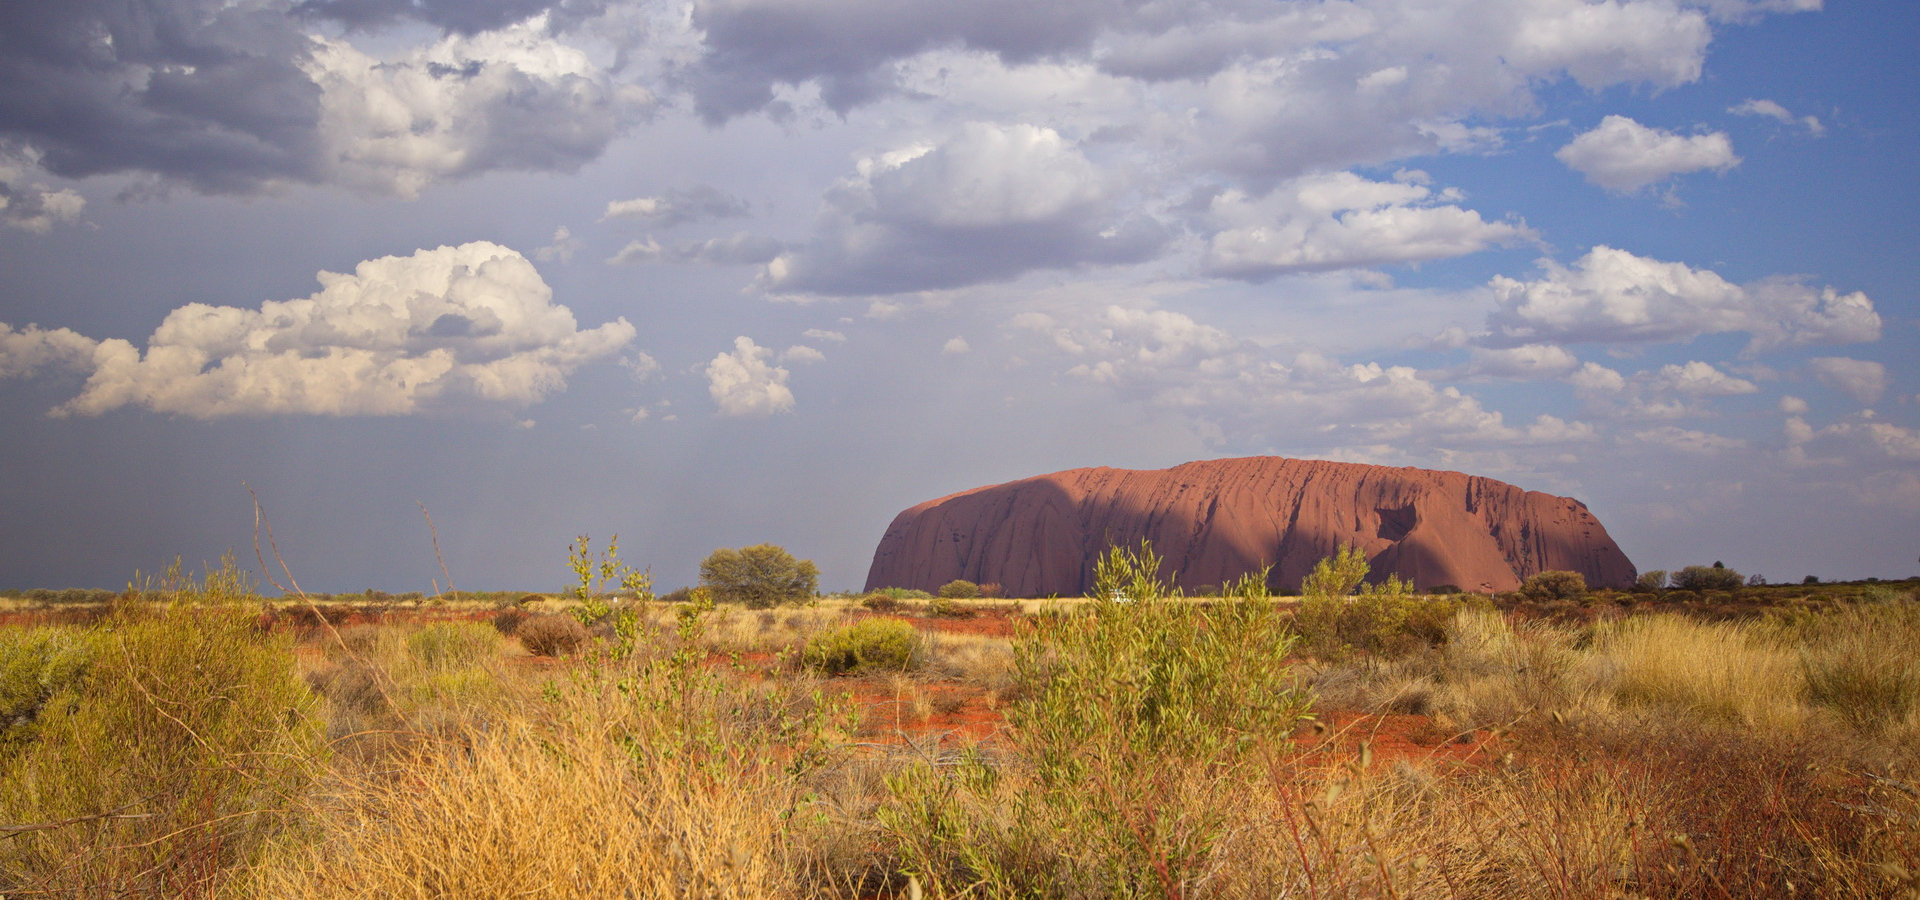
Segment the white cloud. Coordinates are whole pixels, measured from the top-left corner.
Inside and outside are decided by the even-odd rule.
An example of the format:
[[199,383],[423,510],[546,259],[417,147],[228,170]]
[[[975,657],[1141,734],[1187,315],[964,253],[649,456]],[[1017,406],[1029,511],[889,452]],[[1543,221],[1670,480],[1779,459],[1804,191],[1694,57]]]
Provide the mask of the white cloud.
[[8,183],[4,170],[0,168],[0,222],[9,227],[41,234],[50,232],[54,226],[76,223],[85,207],[85,199],[73,189],[49,190],[43,185],[24,186]]
[[1809,406],[1805,400],[1792,395],[1782,395],[1778,402],[1778,407],[1781,411],[1790,415],[1803,415],[1809,411]]
[[1716,455],[1744,448],[1747,443],[1739,439],[1697,430],[1668,425],[1632,433],[1632,438],[1640,442],[1656,445],[1694,455]]
[[1066,319],[1035,312],[1018,316],[1008,325],[1046,338],[1053,352],[1073,363],[1064,374],[1181,413],[1215,431],[1228,422],[1240,440],[1270,434],[1302,452],[1414,443],[1433,450],[1479,446],[1552,444],[1592,439],[1591,426],[1544,415],[1518,428],[1456,388],[1439,386],[1408,367],[1374,363],[1342,364],[1310,351],[1285,358],[1178,312],[1110,306],[1097,315]]
[[1731,376],[1705,362],[1691,361],[1682,365],[1666,365],[1654,373],[1641,373],[1645,378],[1642,382],[1647,390],[1671,392],[1692,397],[1706,397],[1729,396],[1754,393],[1758,391],[1757,385],[1749,381]]
[[661,196],[651,196],[609,202],[600,220],[633,219],[642,221],[654,227],[669,228],[682,224],[709,219],[739,217],[748,214],[749,207],[746,201],[707,185],[676,190]]
[[1669,341],[1689,339],[1703,334],[1745,332],[1751,335],[1750,351],[1797,344],[1875,341],[1880,337],[1881,319],[1864,293],[1840,294],[1830,287],[1817,291],[1799,282],[1775,279],[1738,287],[1711,271],[1643,257],[1606,246],[1597,246],[1568,268],[1543,260],[1544,278],[1524,282],[1498,275],[1490,283],[1499,309],[1489,317],[1489,344]]
[[969,123],[945,143],[912,145],[860,161],[855,175],[830,189],[812,240],[769,261],[761,282],[769,291],[853,295],[869,295],[954,287],[1010,278],[1030,270],[1138,260],[1156,251],[1165,238],[1163,228],[1151,220],[1121,214],[1117,201],[1124,183],[1097,168],[1070,142],[1051,129],[1036,126]]
[[1797,118],[1783,106],[1773,100],[1765,99],[1750,99],[1727,109],[1728,112],[1735,115],[1764,117],[1773,119],[1785,124],[1798,124],[1816,137],[1825,133],[1825,127],[1817,117],[1812,115]]
[[1451,192],[1436,193],[1419,183],[1373,181],[1345,172],[1295,178],[1258,200],[1232,189],[1213,198],[1208,218],[1220,229],[1210,238],[1202,266],[1209,274],[1255,279],[1291,271],[1312,271],[1426,261],[1475,253],[1492,245],[1538,239],[1524,224],[1484,221],[1478,213],[1450,203],[1458,198]]
[[27,377],[44,370],[56,369],[87,371],[99,342],[66,328],[44,329],[32,324],[18,330],[0,321],[0,379]]
[[553,303],[551,291],[529,261],[511,249],[484,241],[361,262],[352,274],[319,272],[322,290],[304,299],[265,302],[258,310],[193,303],[172,311],[148,340],[144,352],[122,339],[103,340],[93,352],[93,370],[80,395],[56,408],[55,414],[97,415],[126,405],[195,418],[272,414],[398,415],[474,401],[518,409],[564,387],[566,378],[578,366],[613,354],[632,341],[636,330],[622,318],[583,332],[567,307]]
[[831,330],[815,328],[809,328],[802,332],[803,336],[811,339],[838,342],[846,342],[846,337],[843,333]]
[[763,416],[791,411],[796,403],[788,384],[789,370],[767,363],[770,350],[758,346],[748,337],[740,336],[735,339],[733,352],[722,352],[710,361],[705,370],[711,396],[723,416]]
[[781,362],[796,363],[815,363],[825,361],[826,357],[822,352],[812,347],[804,345],[792,345],[780,354]]
[[1540,344],[1529,344],[1510,348],[1472,348],[1469,364],[1458,373],[1450,373],[1446,380],[1458,378],[1473,379],[1500,379],[1530,381],[1558,379],[1571,375],[1581,368],[1581,362],[1571,353],[1558,345]]
[[552,261],[569,262],[581,244],[581,240],[573,236],[567,226],[558,226],[549,244],[535,250],[534,259],[541,261]]
[[968,353],[971,348],[969,344],[963,337],[955,336],[945,342],[942,349],[943,354],[956,355]]
[[1841,357],[1818,357],[1808,360],[1808,369],[1820,383],[1846,393],[1863,405],[1877,402],[1890,386],[1891,382],[1884,365],[1878,362]]
[[1633,192],[1676,175],[1705,170],[1726,171],[1741,162],[1733,152],[1729,137],[1721,132],[1684,137],[1661,129],[1649,128],[1625,116],[1609,115],[1594,129],[1579,135],[1554,155],[1567,166],[1583,174],[1592,183],[1614,191]]
[[376,58],[341,40],[317,37],[301,68],[321,88],[319,134],[329,145],[327,156],[339,181],[367,190],[412,197],[437,180],[502,169],[570,171],[598,156],[605,146],[656,105],[652,94],[639,86],[618,83],[582,51],[551,36],[545,13],[505,28],[468,35],[452,34],[391,59]]

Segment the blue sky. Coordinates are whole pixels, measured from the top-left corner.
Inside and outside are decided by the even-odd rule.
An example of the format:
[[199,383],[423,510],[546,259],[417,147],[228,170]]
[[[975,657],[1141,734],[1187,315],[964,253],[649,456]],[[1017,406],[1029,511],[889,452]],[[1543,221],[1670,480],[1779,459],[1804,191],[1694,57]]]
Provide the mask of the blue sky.
[[0,11],[0,586],[119,586],[136,570],[251,551],[254,486],[294,572],[310,590],[428,590],[442,577],[419,506],[430,509],[456,585],[556,589],[571,536],[620,534],[624,557],[682,585],[710,549],[771,540],[820,563],[825,588],[858,587],[879,534],[899,509],[956,490],[1079,466],[1163,467],[1201,458],[1272,454],[1462,470],[1585,501],[1642,570],[1714,561],[1777,579],[1908,576],[1920,568],[1919,126],[1915,7],[1794,0],[908,3],[859,0],[146,1],[86,2]]

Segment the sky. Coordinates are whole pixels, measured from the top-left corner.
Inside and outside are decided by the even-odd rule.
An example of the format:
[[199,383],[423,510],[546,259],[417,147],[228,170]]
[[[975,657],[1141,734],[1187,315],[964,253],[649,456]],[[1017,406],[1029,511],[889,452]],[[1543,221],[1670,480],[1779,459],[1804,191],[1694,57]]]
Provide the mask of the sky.
[[668,587],[692,583],[710,550],[771,541],[819,564],[823,590],[859,589],[879,538],[896,512],[950,492],[1082,466],[1161,468],[1192,460],[1268,454],[1463,471],[1586,502],[1641,571],[1719,562],[1775,581],[1920,574],[1920,4],[1807,0],[696,0],[69,0],[0,5],[0,587],[116,587],[179,556],[194,568],[231,549],[252,564],[257,496],[285,562],[305,590],[561,589],[573,536],[619,537],[620,556]]

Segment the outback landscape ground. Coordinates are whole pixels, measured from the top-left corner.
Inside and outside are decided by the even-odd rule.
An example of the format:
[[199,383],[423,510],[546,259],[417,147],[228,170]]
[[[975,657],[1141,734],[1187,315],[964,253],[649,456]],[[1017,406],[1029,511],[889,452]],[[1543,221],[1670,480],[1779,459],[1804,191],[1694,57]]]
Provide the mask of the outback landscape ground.
[[0,888],[9,897],[1906,897],[1920,892],[1920,616],[1916,581],[1591,592],[1546,578],[1508,595],[1416,594],[1396,580],[1366,584],[1364,559],[1328,559],[1295,597],[1273,597],[1253,578],[1211,597],[1182,597],[1165,582],[1149,547],[1104,556],[1090,599],[1008,600],[893,590],[752,607],[689,591],[665,601],[608,590],[587,566],[573,595],[265,596],[231,561],[197,576],[175,571],[112,597],[12,596],[0,614]]

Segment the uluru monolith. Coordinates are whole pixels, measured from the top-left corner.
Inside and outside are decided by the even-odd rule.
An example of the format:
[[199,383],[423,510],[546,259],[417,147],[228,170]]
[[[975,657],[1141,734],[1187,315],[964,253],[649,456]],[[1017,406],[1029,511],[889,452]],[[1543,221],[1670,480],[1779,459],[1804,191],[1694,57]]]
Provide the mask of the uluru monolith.
[[933,591],[955,579],[998,585],[1011,597],[1076,596],[1089,589],[1094,561],[1109,546],[1150,541],[1179,585],[1190,590],[1222,585],[1270,564],[1269,586],[1276,590],[1295,589],[1318,561],[1350,542],[1367,554],[1375,579],[1396,572],[1423,590],[1446,585],[1480,591],[1514,590],[1528,576],[1547,570],[1579,571],[1592,587],[1628,588],[1637,571],[1594,515],[1579,500],[1526,490],[1497,480],[1455,472],[1273,457],[1195,461],[1164,470],[1076,469],[965,491],[910,507],[894,518],[875,551],[865,588],[900,587]]

